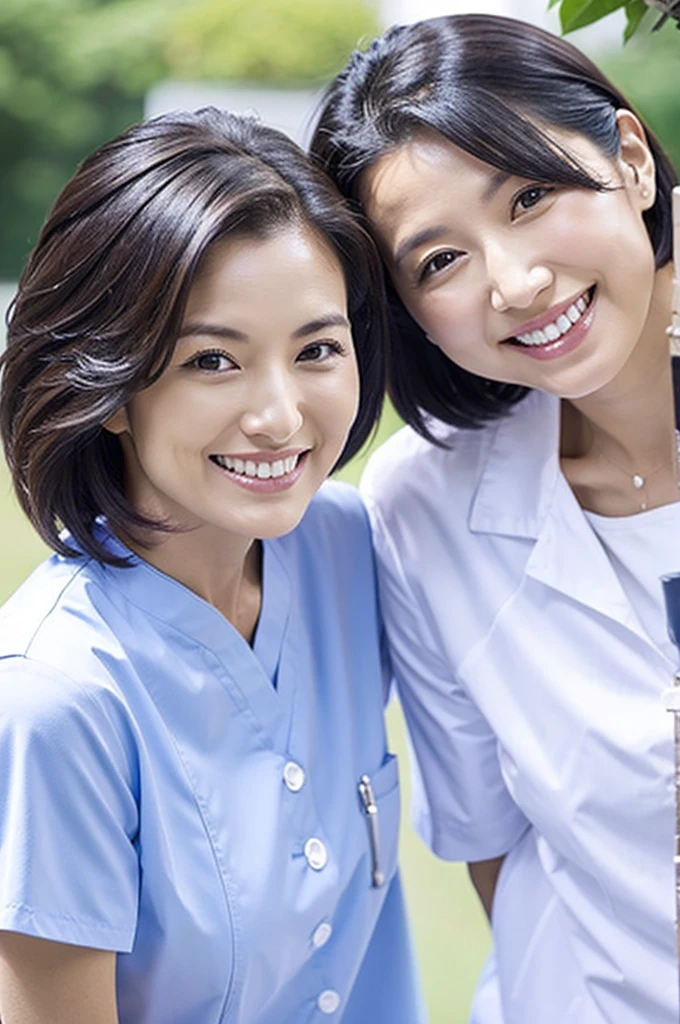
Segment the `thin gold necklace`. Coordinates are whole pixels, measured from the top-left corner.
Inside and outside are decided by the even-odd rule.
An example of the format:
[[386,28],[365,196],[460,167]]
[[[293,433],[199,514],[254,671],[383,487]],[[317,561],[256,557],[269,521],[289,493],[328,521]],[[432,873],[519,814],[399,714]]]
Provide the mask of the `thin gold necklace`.
[[675,430],[675,451],[671,459],[665,459],[653,469],[644,474],[637,472],[632,473],[627,469],[621,466],[607,455],[595,440],[592,428],[589,423],[592,448],[606,461],[629,479],[633,487],[640,495],[639,511],[646,511],[648,507],[648,500],[646,490],[647,481],[654,475],[671,462],[675,463],[676,484],[680,489],[680,430]]

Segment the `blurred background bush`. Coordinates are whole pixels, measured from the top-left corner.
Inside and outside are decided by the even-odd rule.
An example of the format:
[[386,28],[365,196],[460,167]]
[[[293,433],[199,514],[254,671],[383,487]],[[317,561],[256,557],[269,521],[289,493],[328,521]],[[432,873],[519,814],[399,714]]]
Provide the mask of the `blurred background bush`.
[[[354,47],[380,31],[380,0],[0,0],[0,280],[8,297],[55,195],[87,153],[143,115],[146,93],[165,80],[207,81],[317,89],[343,65]],[[464,1024],[475,979],[488,947],[488,929],[461,866],[437,862],[411,833],[406,812],[402,833],[402,860],[432,1024]],[[626,48],[596,58],[646,117],[680,167],[680,90],[678,86],[680,48],[676,31],[670,26],[657,34],[636,36]],[[0,602],[8,595],[46,553],[13,501],[4,463],[0,466]],[[408,808],[408,776],[404,730],[398,707],[392,705],[388,715],[392,744],[401,755],[404,803]],[[395,415],[388,407],[372,448],[399,425]],[[342,473],[345,478],[356,483],[370,447]]]

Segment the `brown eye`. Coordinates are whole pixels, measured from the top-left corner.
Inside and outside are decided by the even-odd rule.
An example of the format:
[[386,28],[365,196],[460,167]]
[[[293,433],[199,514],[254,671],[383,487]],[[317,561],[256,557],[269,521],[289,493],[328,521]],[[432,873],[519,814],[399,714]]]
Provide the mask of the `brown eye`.
[[513,204],[513,212],[520,212],[528,210],[534,207],[548,194],[555,190],[549,187],[536,185],[523,190],[516,198]]
[[340,343],[333,341],[326,341],[322,342],[316,342],[306,346],[298,356],[298,362],[320,362],[324,361],[333,355],[344,355],[344,348]]
[[208,351],[196,354],[191,360],[189,364],[202,371],[215,373],[224,371],[234,367],[236,365],[231,358],[222,352],[216,351]]
[[452,250],[447,250],[438,253],[428,259],[422,267],[420,278],[422,280],[431,275],[441,271],[454,264],[457,258],[461,255],[458,251]]

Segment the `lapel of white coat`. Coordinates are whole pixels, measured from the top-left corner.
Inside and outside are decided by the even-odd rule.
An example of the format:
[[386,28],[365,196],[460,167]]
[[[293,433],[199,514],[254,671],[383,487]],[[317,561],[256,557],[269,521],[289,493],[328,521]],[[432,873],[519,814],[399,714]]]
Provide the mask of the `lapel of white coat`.
[[558,454],[559,430],[559,399],[534,391],[500,422],[493,440],[471,511],[470,526],[472,531],[534,540],[525,568],[527,575],[646,638],[604,550],[582,511],[560,469]]

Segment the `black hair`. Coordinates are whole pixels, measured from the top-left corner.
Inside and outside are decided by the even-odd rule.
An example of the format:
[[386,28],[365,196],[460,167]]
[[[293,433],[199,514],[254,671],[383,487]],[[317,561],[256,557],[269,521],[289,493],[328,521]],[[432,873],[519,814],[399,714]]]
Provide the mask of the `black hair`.
[[[631,104],[587,57],[567,41],[520,20],[467,13],[391,28],[365,51],[356,51],[325,94],[311,147],[312,155],[359,210],[358,191],[361,175],[381,157],[425,131],[434,130],[471,155],[507,173],[533,180],[600,190],[605,186],[549,135],[551,127],[579,133],[592,141],[606,156],[614,157],[619,151],[616,111]],[[434,440],[427,426],[427,414],[456,426],[474,427],[501,415],[528,393],[526,387],[488,380],[461,369],[427,340],[388,282],[390,321],[388,349],[390,394],[399,414],[425,437]],[[654,134],[645,128],[656,169],[656,199],[644,217],[658,269],[672,257],[671,192],[678,178]]]
[[296,223],[310,227],[336,254],[346,279],[350,319],[360,376],[359,410],[338,465],[352,457],[369,437],[381,410],[384,391],[384,306],[381,262],[370,239],[330,181],[289,138],[251,118],[209,108],[197,112],[166,115],[132,127],[88,157],[59,195],[23,272],[8,319],[7,348],[1,359],[0,429],[16,492],[22,507],[45,542],[66,556],[76,553],[59,532],[65,525],[80,548],[102,562],[119,564],[92,532],[95,519],[104,514],[114,532],[134,533],[135,527],[168,528],[141,515],[124,496],[124,455],[118,437],[101,426],[136,393],[156,381],[172,357],[191,286],[210,247],[230,233],[263,237],[283,226]]

